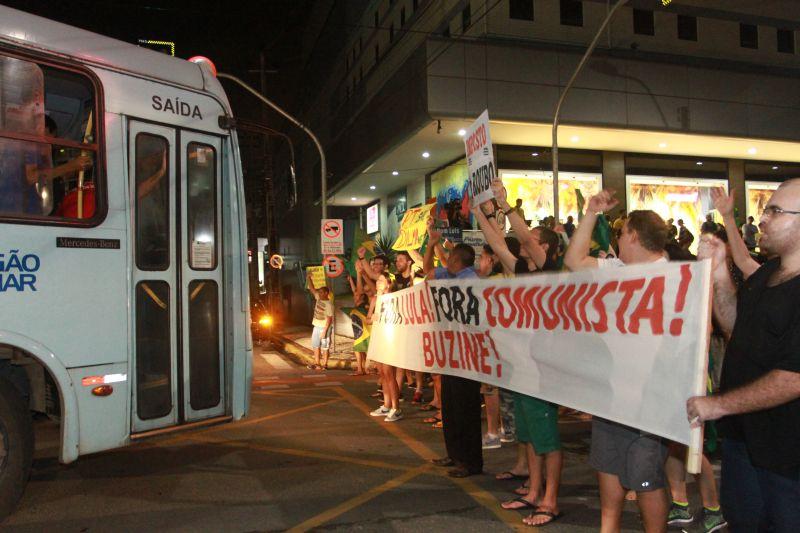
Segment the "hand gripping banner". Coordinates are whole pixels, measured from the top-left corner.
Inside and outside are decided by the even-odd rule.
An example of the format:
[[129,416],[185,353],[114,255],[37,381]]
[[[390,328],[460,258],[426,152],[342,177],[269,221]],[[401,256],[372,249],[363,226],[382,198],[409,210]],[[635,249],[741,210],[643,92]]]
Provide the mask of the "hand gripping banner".
[[697,444],[699,429],[692,435],[685,411],[686,399],[705,392],[710,300],[710,263],[660,263],[568,273],[530,275],[509,279],[434,280],[381,297],[372,330],[368,356],[373,360],[407,369],[460,376],[526,394],[631,426],[685,444]]

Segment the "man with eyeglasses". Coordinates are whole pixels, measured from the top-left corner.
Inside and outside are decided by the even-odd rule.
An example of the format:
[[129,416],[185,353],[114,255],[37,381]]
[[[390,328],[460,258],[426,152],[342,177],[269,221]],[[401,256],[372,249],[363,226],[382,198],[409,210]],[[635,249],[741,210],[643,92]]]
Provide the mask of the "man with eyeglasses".
[[721,501],[723,511],[732,531],[761,531],[800,532],[800,179],[792,179],[783,183],[772,196],[764,210],[759,224],[762,234],[760,246],[770,259],[750,275],[737,295],[726,265],[724,244],[712,235],[703,235],[699,256],[711,258],[714,289],[714,314],[725,335],[730,337],[722,373],[721,394],[708,397],[694,397],[687,401],[687,414],[692,423],[698,425],[708,420],[720,419],[720,431],[724,437],[722,448]]

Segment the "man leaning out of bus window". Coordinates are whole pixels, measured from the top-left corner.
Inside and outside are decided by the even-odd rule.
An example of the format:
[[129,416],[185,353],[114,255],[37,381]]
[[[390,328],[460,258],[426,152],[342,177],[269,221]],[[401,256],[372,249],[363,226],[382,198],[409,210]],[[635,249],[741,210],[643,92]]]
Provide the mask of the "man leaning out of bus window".
[[[316,301],[312,323],[313,328],[312,337],[312,347],[314,351],[315,363],[307,366],[311,369],[318,370],[326,370],[333,331],[332,321],[334,312],[334,308],[333,303],[330,299],[330,293],[328,287],[315,288],[310,273],[308,273],[306,283],[307,287],[314,297]],[[323,357],[321,365],[320,363],[321,352]]]

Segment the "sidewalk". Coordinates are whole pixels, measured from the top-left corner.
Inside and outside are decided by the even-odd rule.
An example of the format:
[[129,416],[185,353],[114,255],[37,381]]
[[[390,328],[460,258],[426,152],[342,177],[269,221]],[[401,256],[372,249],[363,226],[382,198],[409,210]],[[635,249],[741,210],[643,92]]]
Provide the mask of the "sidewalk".
[[[312,328],[307,326],[288,326],[279,331],[273,331],[270,338],[275,347],[299,364],[306,365],[314,362],[314,356],[311,342]],[[354,368],[355,360],[353,349],[353,339],[342,335],[334,335],[334,343],[329,357],[328,364],[328,369],[349,369]]]

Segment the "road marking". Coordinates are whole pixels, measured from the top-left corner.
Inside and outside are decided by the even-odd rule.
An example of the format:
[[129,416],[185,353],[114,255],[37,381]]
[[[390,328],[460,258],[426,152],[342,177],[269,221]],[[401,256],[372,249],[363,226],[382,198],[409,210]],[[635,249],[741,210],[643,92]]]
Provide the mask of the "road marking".
[[252,441],[237,441],[222,437],[216,437],[201,435],[197,436],[192,436],[189,440],[206,443],[230,445],[243,448],[252,449],[274,453],[309,458],[313,458],[372,467],[396,471],[402,471],[406,472],[414,468],[393,463],[375,460],[357,458],[333,454],[325,453],[289,448],[272,447]]
[[285,361],[282,356],[277,353],[262,354],[262,352],[261,356],[265,361],[273,367],[280,370],[288,370],[293,368],[293,366]]
[[284,384],[274,384],[272,385],[265,385],[257,387],[257,390],[265,390],[284,389],[288,389],[290,385]]
[[301,376],[303,377],[301,378],[309,378],[313,379],[318,378],[324,378],[328,377],[324,374],[305,374]]
[[[294,397],[310,399],[318,398],[319,399],[332,399],[331,395],[316,394],[307,392],[295,392],[295,389],[290,389],[286,390],[271,390],[263,391],[255,390],[251,392],[255,395],[261,396],[282,397]],[[314,387],[312,390],[319,392],[321,389]]]
[[394,489],[404,484],[414,478],[427,472],[431,468],[428,464],[424,464],[405,472],[399,476],[389,480],[381,485],[372,488],[359,495],[352,498],[309,519],[287,530],[290,533],[295,533],[304,532],[319,526],[377,497],[386,492]]
[[314,384],[314,385],[318,387],[331,386],[342,386],[342,382],[335,381],[333,382],[318,382]]
[[[447,477],[456,484],[478,503],[485,507],[511,528],[521,530],[524,526],[521,522],[519,514],[502,508],[499,501],[490,493],[481,488],[472,481],[466,478],[451,478]],[[427,461],[434,458],[439,457],[423,443],[412,437],[401,428],[401,424],[386,424],[377,417],[369,417],[387,431],[391,433],[418,455]],[[371,408],[359,398],[343,388],[337,388],[337,393],[365,414],[369,415]]]

